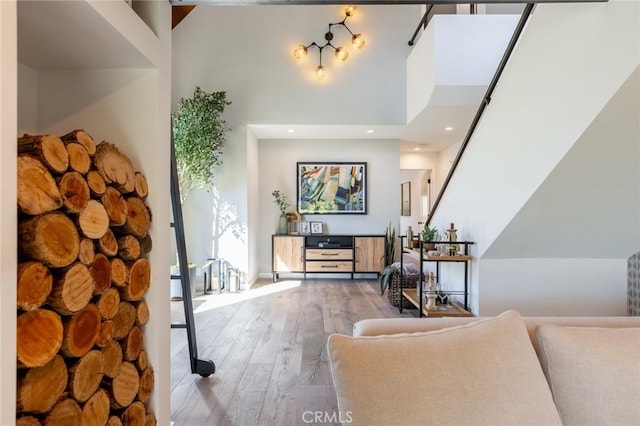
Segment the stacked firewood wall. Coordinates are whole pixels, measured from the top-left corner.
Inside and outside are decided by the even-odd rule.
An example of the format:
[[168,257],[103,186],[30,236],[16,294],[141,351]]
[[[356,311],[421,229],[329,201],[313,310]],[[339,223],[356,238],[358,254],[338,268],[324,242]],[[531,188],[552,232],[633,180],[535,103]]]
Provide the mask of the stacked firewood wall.
[[151,215],[145,201],[149,190],[144,175],[135,171],[130,159],[113,144],[104,141],[97,145],[87,131],[77,130],[59,137],[55,135],[25,135],[18,140],[17,183],[19,218],[18,238],[19,256],[17,287],[17,425],[155,425],[156,420],[148,405],[154,386],[154,372],[144,348],[144,327],[149,319],[149,310],[144,297],[150,285],[151,270],[147,256],[151,248],[150,229]]

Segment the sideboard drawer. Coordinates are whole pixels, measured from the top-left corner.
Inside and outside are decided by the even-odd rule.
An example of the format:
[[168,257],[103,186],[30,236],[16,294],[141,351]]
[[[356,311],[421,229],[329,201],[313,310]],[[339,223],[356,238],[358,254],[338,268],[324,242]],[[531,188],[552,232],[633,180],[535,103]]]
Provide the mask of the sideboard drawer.
[[353,261],[307,261],[306,264],[306,272],[342,272],[351,273],[353,269]]
[[306,260],[352,260],[353,256],[353,250],[349,248],[350,249],[306,249],[305,253]]

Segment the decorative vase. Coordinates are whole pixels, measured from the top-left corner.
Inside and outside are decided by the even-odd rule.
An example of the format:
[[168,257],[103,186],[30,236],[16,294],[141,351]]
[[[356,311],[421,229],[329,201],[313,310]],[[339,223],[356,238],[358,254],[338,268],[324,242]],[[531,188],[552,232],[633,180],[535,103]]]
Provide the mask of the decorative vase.
[[407,226],[406,235],[407,242],[406,247],[408,248],[412,248],[413,246],[413,231],[411,226]]
[[279,219],[278,234],[282,235],[286,235],[288,231],[288,223],[286,215],[284,213],[280,215]]
[[449,243],[447,247],[447,251],[449,256],[455,256],[457,253],[459,249],[459,245],[455,244],[454,244],[457,240],[457,231],[455,228],[454,223],[450,223],[450,227],[451,228],[446,231],[448,238]]

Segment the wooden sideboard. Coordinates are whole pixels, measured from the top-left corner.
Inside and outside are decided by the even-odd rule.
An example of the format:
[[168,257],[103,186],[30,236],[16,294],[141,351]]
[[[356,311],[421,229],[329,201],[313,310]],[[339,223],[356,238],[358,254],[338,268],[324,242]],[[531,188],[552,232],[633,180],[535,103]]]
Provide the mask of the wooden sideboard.
[[305,279],[308,272],[314,274],[321,273],[349,274],[352,280],[355,274],[378,274],[385,267],[386,235],[272,235],[272,274],[274,283],[281,273],[302,273]]

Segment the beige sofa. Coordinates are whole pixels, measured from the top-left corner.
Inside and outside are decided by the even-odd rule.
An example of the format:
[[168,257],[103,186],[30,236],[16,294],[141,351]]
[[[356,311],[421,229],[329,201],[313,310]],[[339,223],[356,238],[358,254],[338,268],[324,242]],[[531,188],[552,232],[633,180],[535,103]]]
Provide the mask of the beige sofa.
[[328,341],[328,353],[340,416],[344,423],[355,425],[492,425],[611,425],[620,426],[640,424],[640,317],[522,317],[514,310],[489,318],[375,319],[360,321],[354,325],[354,336],[332,335]]

